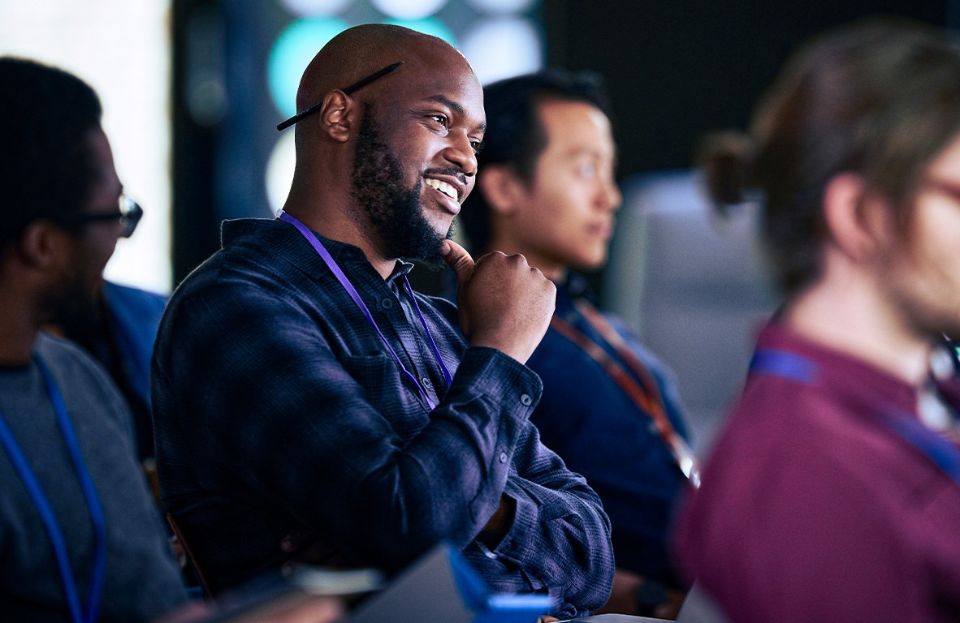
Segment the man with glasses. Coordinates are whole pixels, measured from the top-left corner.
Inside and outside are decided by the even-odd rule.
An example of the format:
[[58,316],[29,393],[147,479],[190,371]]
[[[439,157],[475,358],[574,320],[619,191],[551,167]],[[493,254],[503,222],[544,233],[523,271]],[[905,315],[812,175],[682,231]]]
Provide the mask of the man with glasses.
[[142,207],[122,192],[117,197],[105,196],[103,203],[90,212],[65,215],[58,218],[58,223],[70,232],[85,249],[80,258],[78,268],[84,275],[73,284],[73,290],[55,310],[44,328],[48,331],[65,337],[81,346],[106,369],[123,396],[133,417],[137,442],[137,453],[147,472],[152,474],[154,450],[150,397],[149,368],[153,345],[166,300],[162,295],[104,280],[102,270],[112,254],[118,238],[129,238],[134,232],[143,214]]
[[[485,124],[481,86],[463,56],[440,40],[395,26],[367,25],[344,31],[324,47],[305,70],[297,97],[301,113],[280,127],[296,124],[297,163],[290,193],[279,219],[226,222],[222,248],[177,289],[161,324],[153,366],[159,470],[164,499],[214,591],[293,561],[400,569],[441,540],[462,550],[494,590],[504,592],[551,591],[557,598],[557,614],[575,615],[603,604],[609,592],[613,569],[609,523],[594,492],[540,441],[528,419],[542,391],[539,378],[523,365],[547,330],[556,288],[521,256],[489,255],[475,261],[447,237],[453,220],[473,186]],[[460,307],[414,293],[406,278],[412,265],[398,258],[444,259],[458,274]]]
[[131,231],[140,210],[123,198],[107,139],[100,126],[101,106],[93,90],[73,75],[25,60],[0,57],[0,178],[4,192],[0,222],[0,551],[4,552],[0,573],[0,608],[6,621],[149,621],[187,598],[154,506],[137,464],[131,418],[124,401],[101,367],[70,342],[39,332],[40,327],[97,290],[103,268],[119,236]]

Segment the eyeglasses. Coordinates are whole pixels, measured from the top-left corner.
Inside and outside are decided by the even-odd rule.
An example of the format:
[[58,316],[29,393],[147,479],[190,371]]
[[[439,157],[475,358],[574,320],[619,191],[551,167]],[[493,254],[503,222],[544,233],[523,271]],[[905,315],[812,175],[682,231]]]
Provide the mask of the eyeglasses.
[[920,183],[924,186],[929,187],[938,192],[940,192],[949,196],[956,201],[960,201],[960,183],[937,179],[925,179]]
[[[346,95],[350,95],[365,86],[391,73],[404,63],[400,61],[389,65],[359,80],[340,90]],[[297,123],[306,117],[318,111],[322,106],[323,102],[321,101],[294,115],[276,126],[277,130],[281,131]]]
[[95,214],[86,213],[67,215],[56,219],[60,225],[70,228],[79,228],[90,223],[115,221],[119,222],[122,228],[120,236],[128,239],[134,232],[143,214],[142,207],[132,199],[122,193],[118,199],[118,212]]

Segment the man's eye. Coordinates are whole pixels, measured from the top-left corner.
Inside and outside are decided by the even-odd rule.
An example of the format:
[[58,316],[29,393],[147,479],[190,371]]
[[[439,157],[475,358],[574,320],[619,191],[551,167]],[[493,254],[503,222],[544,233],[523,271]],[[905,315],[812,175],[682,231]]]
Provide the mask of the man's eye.
[[470,143],[475,155],[480,153],[485,145],[481,142],[483,141],[478,141],[472,140]]
[[449,121],[446,115],[437,113],[429,115],[429,118],[445,128],[449,125]]
[[576,168],[576,174],[584,178],[591,178],[595,176],[597,171],[595,166],[590,163],[580,163]]

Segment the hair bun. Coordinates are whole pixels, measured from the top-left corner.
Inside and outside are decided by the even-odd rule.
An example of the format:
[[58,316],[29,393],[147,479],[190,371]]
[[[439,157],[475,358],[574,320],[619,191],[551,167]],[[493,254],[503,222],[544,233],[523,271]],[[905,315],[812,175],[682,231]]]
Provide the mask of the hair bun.
[[709,197],[722,211],[724,206],[741,203],[745,200],[745,192],[753,182],[753,174],[755,151],[753,139],[743,132],[733,131],[724,131],[707,135],[702,139],[697,151],[696,164],[703,170],[705,184]]

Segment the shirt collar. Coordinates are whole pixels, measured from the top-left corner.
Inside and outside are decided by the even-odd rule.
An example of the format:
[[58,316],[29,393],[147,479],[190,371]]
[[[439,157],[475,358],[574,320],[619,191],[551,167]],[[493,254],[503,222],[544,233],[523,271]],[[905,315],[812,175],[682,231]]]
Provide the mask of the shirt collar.
[[809,361],[813,366],[810,383],[857,403],[883,404],[911,414],[916,414],[919,387],[910,384],[863,360],[806,339],[779,322],[773,321],[762,330],[758,339],[757,352],[765,350],[784,351]]
[[567,272],[565,278],[556,284],[558,292],[563,294],[573,299],[584,298],[591,302],[594,302],[595,296],[586,277],[578,273],[571,272]]
[[[269,246],[278,253],[288,255],[304,268],[324,266],[323,261],[309,245],[305,244],[301,235],[290,225],[276,219],[250,218],[224,220],[221,227],[221,242],[223,250],[233,245],[242,244],[253,236],[262,244]],[[355,245],[324,237],[317,232],[313,232],[337,263],[342,266],[349,265],[370,265],[363,251]],[[414,267],[413,263],[398,259],[392,273],[385,281],[389,284],[402,275],[408,275]]]
[[392,285],[399,277],[408,275],[414,268],[415,264],[401,259],[397,259],[396,264],[391,274],[386,279],[387,284]]

